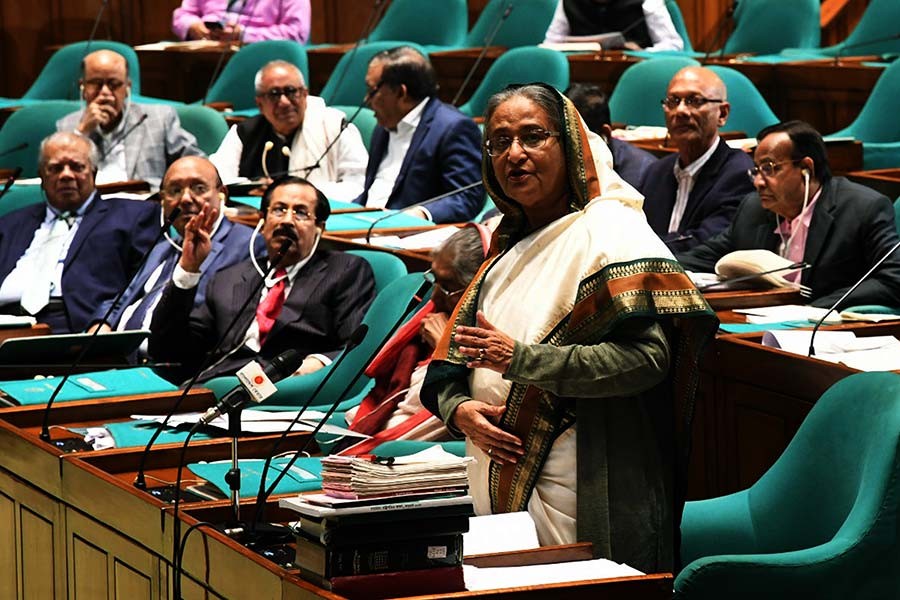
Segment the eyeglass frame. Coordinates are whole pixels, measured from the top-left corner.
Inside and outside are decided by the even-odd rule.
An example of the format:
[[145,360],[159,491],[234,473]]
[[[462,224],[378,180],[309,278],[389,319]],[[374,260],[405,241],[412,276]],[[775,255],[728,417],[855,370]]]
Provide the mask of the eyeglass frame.
[[292,86],[276,87],[271,88],[268,90],[256,94],[257,97],[274,104],[281,100],[282,96],[286,97],[290,102],[309,92],[305,86],[296,87]]
[[[747,173],[751,180],[755,179],[757,175],[761,175],[764,178],[769,179],[775,176],[781,170],[780,165],[790,163],[795,164],[799,163],[802,159],[787,159],[782,161],[775,161],[767,160],[761,165],[754,163],[753,167],[748,169]],[[763,166],[767,166],[773,171],[767,175],[762,169]]]
[[457,296],[461,296],[466,290],[467,286],[463,286],[459,289],[453,292],[447,291],[441,283],[436,280],[433,270],[430,268],[422,273],[424,279],[435,287],[439,288],[441,291],[447,298],[452,299]]
[[531,150],[539,150],[545,145],[550,138],[560,137],[561,133],[557,131],[553,131],[538,127],[527,131],[524,135],[534,134],[539,132],[543,136],[537,145],[531,146],[523,142],[522,136],[497,136],[509,138],[509,145],[505,148],[501,150],[496,150],[496,155],[492,149],[491,137],[486,138],[482,145],[484,150],[490,157],[494,158],[502,156],[511,150],[513,142],[517,142],[522,149],[527,152]]
[[[711,103],[721,104],[727,101],[723,99],[708,98],[698,94],[693,94],[684,97],[668,95],[660,101],[664,110],[675,110],[683,103],[687,109],[691,110],[695,109],[698,110]],[[678,102],[670,107],[670,100],[677,99]]]
[[375,85],[370,88],[367,86],[366,92],[364,96],[364,103],[370,102],[372,98],[376,95],[385,84],[386,83],[382,80]]
[[[277,206],[268,206],[266,213],[266,218],[271,215],[278,219],[281,219],[290,212],[293,223],[305,223],[310,221],[317,222],[317,218],[314,212],[310,213],[305,210],[305,207],[301,207],[304,212],[298,212],[298,210],[291,206]],[[305,217],[301,216],[305,214]]]
[[[173,199],[183,197],[184,191],[188,189],[191,198],[196,199],[209,193],[215,189],[202,182],[196,182],[192,184],[184,186],[178,186],[173,185],[160,188],[159,192],[162,197]],[[195,189],[200,187],[204,188],[203,190]],[[177,187],[177,191],[173,191],[176,187]]]
[[101,91],[104,86],[108,88],[112,94],[130,83],[127,81],[123,81],[117,78],[93,78],[86,80],[84,79],[80,80],[80,85],[87,90],[92,92],[96,89],[97,92]]

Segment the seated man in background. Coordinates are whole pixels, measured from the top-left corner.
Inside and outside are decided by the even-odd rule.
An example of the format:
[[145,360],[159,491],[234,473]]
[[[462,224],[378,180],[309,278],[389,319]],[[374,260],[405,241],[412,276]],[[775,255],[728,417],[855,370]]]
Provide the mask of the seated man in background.
[[754,163],[743,150],[730,148],[717,132],[725,125],[730,111],[725,84],[712,70],[699,67],[688,67],[679,71],[669,83],[666,98],[662,101],[670,143],[678,148],[678,152],[664,158],[648,168],[641,191],[645,195],[644,210],[651,227],[673,251],[684,251],[701,243],[724,230],[729,224],[741,198],[753,189],[745,173]]
[[[265,365],[285,350],[293,348],[306,357],[297,373],[304,374],[319,369],[338,353],[359,325],[374,296],[374,280],[371,268],[364,259],[348,254],[319,249],[318,244],[330,211],[328,201],[319,190],[301,178],[290,177],[274,181],[261,200],[261,230],[267,250],[267,259],[258,261],[255,256],[216,273],[208,281],[204,303],[193,309],[203,264],[210,254],[212,231],[219,214],[213,207],[206,206],[186,224],[182,255],[152,317],[149,353],[154,360],[181,362],[182,372],[166,375],[173,380],[189,378],[205,361],[208,366],[198,381],[233,374],[250,360],[256,360]],[[277,267],[259,294],[252,298],[244,313],[238,311],[272,265]],[[220,347],[214,348],[234,319],[236,323]]]
[[306,178],[331,199],[350,201],[362,193],[368,154],[356,125],[346,123],[343,111],[327,107],[321,98],[309,96],[300,70],[293,64],[281,60],[268,63],[255,76],[256,103],[261,114],[231,127],[217,151],[210,158],[226,182],[239,177],[254,179],[289,174]]
[[[201,157],[186,157],[176,161],[167,171],[160,190],[162,219],[167,219],[176,207],[182,211],[172,224],[177,235],[172,236],[166,231],[165,236],[153,249],[144,265],[133,278],[117,307],[104,325],[106,329],[123,330],[149,329],[153,313],[166,285],[171,279],[177,262],[181,255],[186,223],[205,208],[216,211],[219,215],[212,227],[210,252],[200,268],[200,278],[194,300],[195,308],[205,301],[206,284],[216,272],[249,258],[249,244],[253,229],[245,225],[234,223],[225,218],[221,208],[228,192],[211,162]],[[94,313],[94,321],[99,323],[109,308],[111,300],[100,305]],[[261,253],[265,249],[261,238],[257,238],[257,250]],[[146,356],[146,346],[141,349]]]
[[[368,91],[365,100],[374,112],[378,123],[373,133],[370,146],[371,151],[365,177],[365,191],[354,201],[372,208],[401,209],[479,181],[481,177],[481,134],[473,120],[437,98],[436,75],[428,59],[412,48],[402,46],[378,53],[370,61],[365,80]],[[469,221],[479,213],[484,202],[484,191],[480,185],[415,209],[410,212],[438,223]]]
[[482,225],[470,224],[455,233],[433,252],[430,272],[435,281],[431,300],[396,332],[367,367],[366,375],[375,379],[376,385],[366,396],[359,407],[347,411],[346,418],[350,429],[373,436],[354,444],[357,438],[348,438],[351,445],[340,453],[353,455],[367,453],[384,441],[403,439],[438,441],[451,439],[442,421],[422,406],[419,393],[431,355],[449,320],[450,315],[485,258],[490,244],[490,232]]
[[167,167],[175,160],[183,156],[202,155],[194,136],[182,128],[175,110],[171,106],[132,103],[130,99],[131,81],[129,77],[127,61],[118,53],[108,50],[98,50],[87,55],[82,64],[81,95],[86,104],[83,110],[67,115],[57,122],[57,131],[73,131],[91,139],[100,151],[96,183],[100,184],[132,180],[146,181],[155,191]]
[[573,103],[585,121],[589,129],[603,138],[612,153],[614,170],[627,182],[637,189],[641,189],[648,167],[658,161],[655,156],[624,141],[612,137],[611,119],[607,95],[596,85],[592,84],[574,83],[564,93]]
[[89,139],[70,132],[52,134],[41,143],[39,158],[39,172],[46,202],[25,207],[0,217],[0,314],[32,315],[40,322],[49,324],[54,334],[80,332],[86,328],[96,307],[112,300],[131,278],[158,231],[158,209],[155,203],[121,199],[103,199],[95,189],[94,180],[97,168],[97,150]]
[[[822,135],[805,122],[789,121],[766,128],[759,133],[750,177],[756,190],[742,200],[732,223],[724,232],[687,252],[675,255],[687,270],[710,272],[721,257],[735,250],[764,249],[773,251],[794,262],[806,262],[812,266],[800,273],[799,283],[811,288],[811,305],[829,308],[898,241],[893,207],[888,198],[871,189],[831,175]],[[894,306],[900,305],[900,257],[891,257],[842,303],[842,307],[865,304],[880,304]]]
[[555,43],[564,42],[570,36],[584,36],[615,32],[621,32],[626,41],[625,48],[633,50],[645,49],[652,51],[669,50],[682,51],[685,44],[676,30],[664,0],[559,0],[555,13],[546,33],[545,42]]
[[204,39],[250,43],[263,40],[282,39],[306,43],[309,37],[311,21],[310,0],[182,0],[181,6],[173,11],[171,28],[174,34],[181,40],[195,40]]

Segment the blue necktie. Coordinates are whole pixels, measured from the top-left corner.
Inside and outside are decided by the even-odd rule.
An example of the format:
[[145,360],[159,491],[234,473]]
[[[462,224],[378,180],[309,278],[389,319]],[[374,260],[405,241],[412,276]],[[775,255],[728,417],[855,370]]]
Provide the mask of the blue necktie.
[[139,305],[130,317],[126,323],[125,330],[137,330],[142,329],[145,318],[149,310],[156,304],[157,300],[161,295],[166,285],[171,279],[179,256],[175,249],[170,249],[164,262],[162,270],[159,276],[151,289],[138,301]]

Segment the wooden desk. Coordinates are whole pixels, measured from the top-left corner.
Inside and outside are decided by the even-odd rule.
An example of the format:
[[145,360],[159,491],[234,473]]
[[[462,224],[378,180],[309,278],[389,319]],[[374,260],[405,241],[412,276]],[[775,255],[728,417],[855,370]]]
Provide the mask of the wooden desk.
[[27,337],[45,336],[50,334],[50,327],[42,322],[31,326],[21,326],[0,328],[0,342],[10,339],[16,338]]
[[886,169],[867,171],[855,171],[847,174],[847,177],[851,180],[874,189],[884,194],[893,202],[900,197],[900,169]]

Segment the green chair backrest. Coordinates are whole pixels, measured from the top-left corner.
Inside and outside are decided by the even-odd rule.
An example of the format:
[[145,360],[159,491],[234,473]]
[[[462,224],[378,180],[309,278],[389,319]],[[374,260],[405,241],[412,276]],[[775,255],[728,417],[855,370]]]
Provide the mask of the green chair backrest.
[[854,29],[844,41],[836,45],[822,50],[831,55],[849,56],[877,54],[900,53],[900,39],[897,35],[900,21],[900,3],[896,0],[870,0],[862,16]]
[[196,137],[200,149],[208,155],[214,153],[218,148],[229,129],[228,125],[221,113],[209,107],[198,105],[183,105],[175,107],[182,127]]
[[11,114],[0,130],[0,149],[8,149],[23,143],[28,143],[25,148],[0,157],[0,168],[10,168],[23,167],[21,178],[32,178],[38,176],[38,159],[40,144],[43,139],[56,131],[56,121],[66,115],[79,110],[81,106],[80,102],[64,100],[49,100],[24,106]]
[[900,114],[897,110],[897,101],[900,96],[900,61],[896,61],[887,67],[881,75],[857,117],[848,127],[831,135],[850,135],[863,142],[900,142]]
[[309,83],[309,72],[306,48],[297,42],[289,40],[266,40],[243,46],[239,51],[232,56],[206,95],[206,102],[222,101],[231,103],[236,111],[256,108],[254,80],[256,73],[266,64],[274,60],[283,60],[295,65],[301,72],[305,82]]
[[369,42],[392,40],[400,40],[426,45],[453,46],[461,46],[465,38],[468,23],[467,6],[466,0],[433,0],[424,2],[420,0],[393,0],[381,19],[368,38]]
[[359,105],[364,99],[366,92],[365,77],[371,58],[377,53],[403,45],[411,46],[422,54],[427,57],[427,52],[418,44],[393,41],[379,41],[366,44],[349,51],[341,57],[328,79],[320,94],[328,106],[341,105]]
[[376,293],[379,293],[394,281],[407,274],[407,268],[400,258],[388,252],[373,250],[351,250],[346,253],[355,255],[365,259],[370,265],[373,271],[375,282]]
[[665,0],[665,4],[677,32],[682,39],[684,44],[683,51],[689,53],[694,51],[693,47],[691,43],[689,33],[680,8],[676,0]]
[[450,453],[460,457],[465,457],[465,441],[432,442],[412,440],[393,440],[384,442],[373,449],[371,453],[377,456],[386,457],[392,457],[407,456],[429,448],[435,445],[439,445],[445,450]]
[[665,56],[646,60],[633,65],[625,70],[608,99],[612,122],[638,126],[644,125],[655,126],[665,126],[665,120],[660,102],[665,97],[669,82],[676,72],[685,67],[692,66],[699,66],[699,61],[686,57]]
[[[77,42],[62,47],[53,54],[34,82],[21,98],[32,100],[81,100],[78,82],[81,77],[81,65],[88,42]],[[141,91],[140,80],[140,67],[137,55],[132,47],[118,42],[99,40],[95,40],[90,43],[89,52],[105,49],[115,51],[124,57],[127,61],[130,79],[132,80],[131,94],[139,95]]]
[[492,64],[479,85],[468,101],[459,107],[460,111],[472,117],[481,116],[484,112],[488,99],[494,94],[502,90],[510,84],[540,81],[549,84],[561,91],[566,90],[569,84],[569,66],[566,57],[558,51],[532,46],[511,49],[504,53]]
[[895,218],[895,225],[898,231],[898,234],[900,234],[900,197],[898,197],[894,204]]
[[719,66],[708,67],[720,76],[725,84],[727,91],[727,96],[731,109],[728,121],[722,129],[729,131],[744,131],[748,137],[754,137],[762,128],[780,122],[778,118],[771,109],[762,95],[749,78],[742,73],[732,68]]
[[40,185],[13,185],[3,197],[0,203],[0,217],[24,207],[43,202],[44,196]]
[[[371,109],[364,107],[359,112],[353,121],[360,133],[364,144],[367,150],[370,150],[371,137],[377,122],[375,118],[374,113]],[[356,113],[358,106],[338,105],[331,107],[340,110],[345,113],[348,120]]]
[[557,0],[490,0],[467,35],[464,43],[464,47],[479,47],[484,45],[489,37],[495,30],[504,12],[510,4],[513,8],[493,39],[490,45],[510,48],[540,44],[544,38],[556,8]]
[[749,52],[759,54],[776,54],[787,48],[818,48],[820,44],[820,0],[740,0],[734,13],[734,30],[726,42],[724,48],[725,53]]

